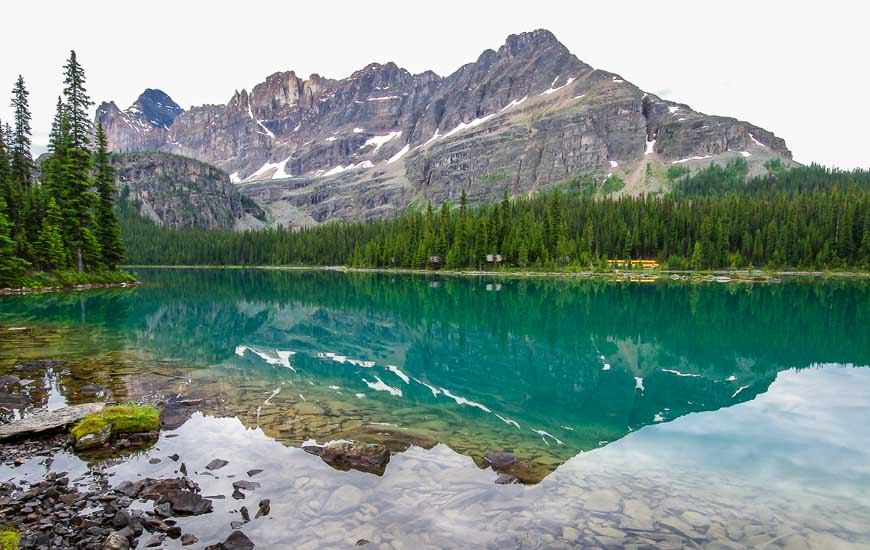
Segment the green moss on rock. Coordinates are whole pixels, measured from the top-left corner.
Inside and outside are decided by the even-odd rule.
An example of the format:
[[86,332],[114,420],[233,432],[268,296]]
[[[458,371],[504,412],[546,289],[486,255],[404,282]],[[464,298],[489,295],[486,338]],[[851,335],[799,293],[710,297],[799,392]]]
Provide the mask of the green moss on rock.
[[10,530],[4,530],[0,532],[0,550],[18,550],[19,548],[20,538],[17,532]]
[[159,420],[159,411],[155,406],[127,404],[108,407],[100,412],[89,415],[77,423],[71,431],[72,439],[76,441],[89,434],[95,434],[106,427],[110,426],[112,436],[123,434],[146,432],[158,429]]

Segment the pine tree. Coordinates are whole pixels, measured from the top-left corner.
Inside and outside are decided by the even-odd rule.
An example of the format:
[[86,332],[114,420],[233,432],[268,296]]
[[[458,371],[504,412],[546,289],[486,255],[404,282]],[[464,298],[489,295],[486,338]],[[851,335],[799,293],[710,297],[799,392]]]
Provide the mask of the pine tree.
[[[7,143],[5,137],[4,132],[0,131],[0,198],[4,199],[8,205],[12,191],[11,184],[11,174],[9,162],[9,156]],[[4,210],[3,213],[7,215],[7,219],[9,213]],[[2,123],[0,123],[0,129],[2,129]]]
[[65,252],[61,229],[62,221],[61,211],[54,198],[50,196],[45,209],[42,226],[35,246],[35,250],[37,262],[44,270],[49,271],[60,269],[66,265]]
[[97,149],[95,153],[95,182],[99,199],[97,206],[96,225],[96,238],[100,244],[102,256],[102,263],[109,269],[116,269],[124,259],[124,247],[121,239],[117,216],[114,210],[115,196],[117,191],[114,184],[115,178],[115,170],[110,161],[106,136],[101,123],[98,123],[96,134]]
[[29,93],[26,88],[23,78],[20,74],[12,90],[13,96],[11,106],[14,112],[14,141],[10,144],[12,148],[12,176],[21,193],[25,193],[29,189],[32,178],[33,161],[30,149],[31,145],[31,116],[28,99]]
[[31,143],[31,118],[28,99],[29,93],[26,88],[23,78],[20,74],[12,90],[12,100],[11,105],[13,109],[14,127],[10,142],[11,152],[10,174],[11,178],[9,192],[7,198],[13,237],[16,242],[17,255],[24,256],[28,251],[28,241],[26,229],[26,223],[28,216],[28,195],[31,185],[33,166],[33,161],[30,149]]
[[94,262],[96,253],[93,244],[98,243],[91,230],[93,219],[91,210],[94,200],[93,194],[90,190],[91,155],[88,146],[90,142],[90,122],[86,113],[92,103],[89,98],[84,87],[85,81],[84,71],[77,61],[75,51],[72,51],[65,67],[64,108],[68,126],[68,147],[63,169],[65,182],[64,188],[66,194],[64,218],[64,229],[68,234],[67,238],[75,250],[75,258],[77,270],[82,273],[85,268],[85,256],[89,254]]
[[64,67],[65,75],[63,94],[66,99],[65,109],[69,120],[69,128],[72,148],[86,148],[90,142],[92,125],[88,115],[88,110],[93,104],[88,95],[85,86],[86,78],[82,67],[78,62],[74,49]]
[[47,189],[50,196],[54,198],[59,207],[63,209],[65,201],[65,189],[64,172],[67,155],[68,131],[68,123],[62,99],[58,97],[55,116],[49,136],[48,147],[49,156],[42,164],[41,168],[42,174],[42,181]]
[[10,223],[6,215],[6,205],[4,200],[0,197],[0,285],[4,285],[12,283],[23,274],[28,264],[16,255],[15,247],[15,243],[10,236]]

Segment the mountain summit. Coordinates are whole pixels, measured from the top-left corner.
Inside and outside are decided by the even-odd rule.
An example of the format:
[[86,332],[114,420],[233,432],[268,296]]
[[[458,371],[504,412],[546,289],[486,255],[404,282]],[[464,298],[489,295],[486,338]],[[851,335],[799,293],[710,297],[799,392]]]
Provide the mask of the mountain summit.
[[303,80],[292,71],[273,73],[250,91],[236,91],[226,105],[204,105],[184,111],[161,90],[148,90],[124,112],[111,102],[101,104],[97,112],[114,150],[158,149],[192,157],[224,168],[235,182],[246,182],[243,192],[268,207],[275,222],[303,226],[332,219],[364,219],[392,215],[420,201],[457,201],[463,189],[473,204],[498,199],[505,191],[517,195],[577,176],[606,177],[614,174],[625,181],[624,193],[654,192],[665,186],[667,167],[677,164],[693,167],[743,157],[756,169],[772,158],[792,158],[783,140],[767,130],[733,118],[706,115],[641,90],[617,74],[595,69],[578,59],[546,29],[510,36],[498,50],[489,50],[445,78],[429,71],[415,75],[391,62],[371,64],[338,81],[314,74]]

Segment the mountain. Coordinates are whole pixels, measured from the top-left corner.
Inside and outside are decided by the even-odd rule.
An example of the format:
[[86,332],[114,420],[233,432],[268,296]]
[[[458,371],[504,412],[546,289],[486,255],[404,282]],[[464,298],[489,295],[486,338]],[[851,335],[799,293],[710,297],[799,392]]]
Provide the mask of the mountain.
[[182,112],[164,93],[149,89],[125,112],[111,102],[100,105],[96,119],[104,123],[113,150],[159,149],[200,159],[226,170],[246,195],[267,207],[274,222],[298,226],[334,219],[354,220],[390,216],[421,202],[457,201],[465,189],[472,204],[499,199],[506,190],[513,195],[537,191],[548,185],[585,174],[602,182],[610,173],[624,180],[623,193],[655,192],[667,188],[667,167],[676,164],[692,168],[742,157],[758,172],[770,158],[792,159],[784,140],[763,128],[732,118],[706,115],[639,89],[617,74],[595,69],[579,60],[547,30],[511,35],[497,51],[489,50],[445,78],[429,71],[414,75],[392,63],[370,65],[339,81],[314,74],[304,80],[291,71],[275,73],[249,91],[236,91],[226,105],[204,105]]
[[219,229],[259,227],[263,225],[264,212],[249,199],[242,197],[225,172],[220,169],[197,160],[161,152],[138,152],[112,155],[112,163],[116,170],[117,183],[122,201],[134,207],[140,215],[158,224],[177,227],[186,226],[197,226],[212,229]]

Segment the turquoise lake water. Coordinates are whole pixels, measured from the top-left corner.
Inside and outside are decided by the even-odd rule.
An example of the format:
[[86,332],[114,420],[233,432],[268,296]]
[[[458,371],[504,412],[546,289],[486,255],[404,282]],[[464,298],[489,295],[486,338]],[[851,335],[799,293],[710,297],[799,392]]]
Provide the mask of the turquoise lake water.
[[[138,400],[178,395],[202,400],[200,411],[152,450],[109,467],[117,480],[173,474],[173,463],[148,464],[148,459],[177,452],[193,472],[215,457],[231,461],[222,479],[193,475],[205,494],[226,493],[232,476],[253,468],[265,469],[257,497],[272,498],[273,519],[252,522],[243,529],[261,547],[343,547],[363,537],[381,547],[673,547],[862,548],[870,544],[870,290],[867,282],[807,281],[772,284],[632,284],[595,280],[443,277],[321,271],[141,269],[139,289],[0,298],[0,375],[26,360],[67,359],[67,365],[38,372],[26,390],[29,403],[0,411],[5,420],[38,410],[97,399]],[[394,453],[384,476],[335,470],[299,448],[303,442],[341,439],[383,443]],[[205,543],[221,539],[237,501],[217,500],[215,514],[182,520]],[[520,485],[498,485],[482,458],[490,450],[510,451],[521,460]],[[0,478],[41,475],[38,463],[15,469],[0,466]],[[84,469],[84,463],[72,455],[59,457],[52,468]]]

